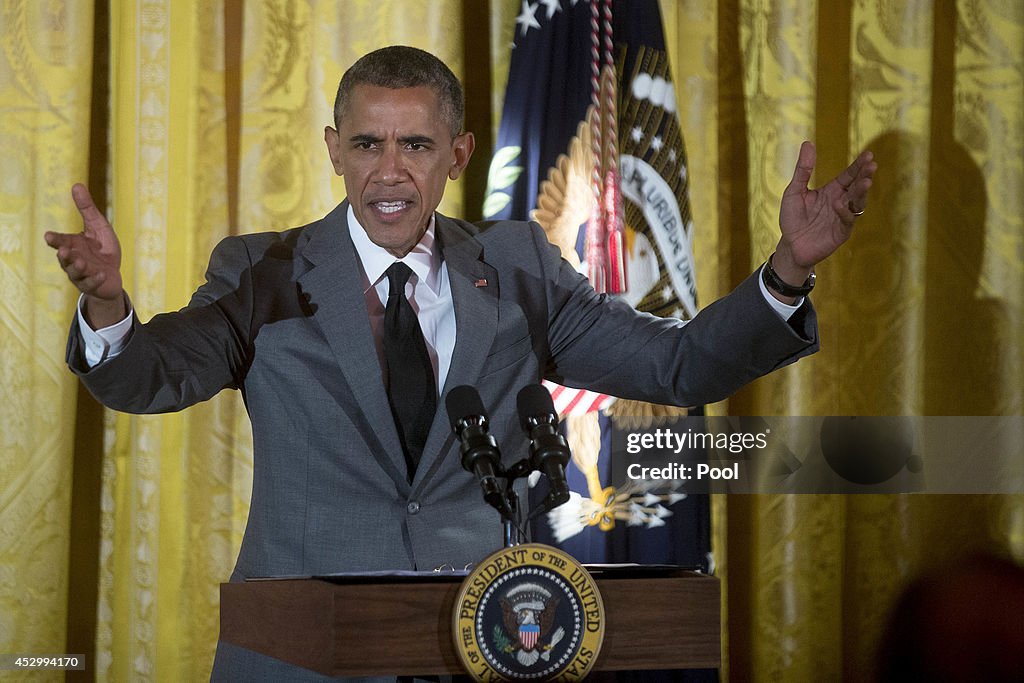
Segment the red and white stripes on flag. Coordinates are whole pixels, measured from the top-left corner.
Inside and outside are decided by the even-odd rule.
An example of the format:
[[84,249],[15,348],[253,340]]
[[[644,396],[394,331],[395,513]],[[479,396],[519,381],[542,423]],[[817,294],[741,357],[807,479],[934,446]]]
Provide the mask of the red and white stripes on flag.
[[586,390],[570,388],[544,380],[543,384],[551,394],[556,409],[561,419],[575,415],[580,415],[599,410],[604,410],[616,399],[611,396]]

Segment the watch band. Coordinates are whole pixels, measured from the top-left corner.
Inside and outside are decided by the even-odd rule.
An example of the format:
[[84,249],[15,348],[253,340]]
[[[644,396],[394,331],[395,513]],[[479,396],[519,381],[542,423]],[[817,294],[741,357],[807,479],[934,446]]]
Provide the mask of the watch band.
[[766,287],[786,297],[800,297],[807,296],[815,286],[816,278],[816,274],[812,271],[805,282],[800,286],[794,286],[787,283],[777,274],[772,265],[772,259],[770,256],[762,272],[762,278]]

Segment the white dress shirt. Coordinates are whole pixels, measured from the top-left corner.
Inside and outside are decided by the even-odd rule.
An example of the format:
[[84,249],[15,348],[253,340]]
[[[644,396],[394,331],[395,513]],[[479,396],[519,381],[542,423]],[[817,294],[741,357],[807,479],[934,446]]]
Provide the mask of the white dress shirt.
[[372,242],[356,218],[350,205],[348,213],[349,232],[360,263],[364,289],[363,293],[381,367],[385,369],[382,335],[383,319],[389,291],[389,282],[385,272],[396,260],[404,263],[414,272],[406,284],[405,294],[417,316],[434,371],[437,391],[439,395],[449,371],[455,343],[456,322],[448,271],[439,251],[435,236],[435,220],[432,214],[425,234],[413,249],[401,259],[397,259],[383,248]]

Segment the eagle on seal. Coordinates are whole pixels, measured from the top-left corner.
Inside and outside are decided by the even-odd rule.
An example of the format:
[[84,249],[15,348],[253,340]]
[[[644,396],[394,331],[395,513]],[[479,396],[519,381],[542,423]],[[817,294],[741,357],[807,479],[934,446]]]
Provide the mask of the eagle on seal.
[[559,640],[562,629],[558,629],[556,636],[546,647],[542,644],[552,629],[559,599],[542,586],[534,583],[524,583],[513,588],[500,600],[505,628],[515,640],[516,658],[519,663],[525,666],[532,666],[547,650]]

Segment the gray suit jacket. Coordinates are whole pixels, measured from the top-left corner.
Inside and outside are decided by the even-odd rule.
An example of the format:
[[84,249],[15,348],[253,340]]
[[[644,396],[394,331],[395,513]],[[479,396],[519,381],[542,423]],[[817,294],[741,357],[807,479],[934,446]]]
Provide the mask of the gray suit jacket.
[[[250,516],[232,580],[267,575],[301,575],[387,568],[429,568],[475,562],[501,545],[499,515],[482,502],[477,482],[459,466],[458,445],[443,409],[438,410],[413,482],[408,482],[366,311],[359,264],[346,227],[347,201],[317,222],[288,231],[225,238],[213,253],[206,279],[186,308],[137,325],[123,353],[90,370],[85,367],[77,329],[69,335],[68,362],[93,394],[108,407],[137,414],[177,410],[209,398],[227,386],[241,389],[254,430],[254,477]],[[817,349],[815,318],[808,302],[792,323],[783,322],[764,300],[753,277],[687,324],[638,313],[624,304],[597,294],[560,256],[537,225],[511,221],[479,226],[437,215],[436,230],[450,278],[458,330],[451,368],[441,395],[461,384],[475,385],[492,417],[492,430],[510,463],[525,454],[526,442],[516,419],[515,396],[521,387],[544,377],[628,398],[689,406],[720,400],[758,376]]]

